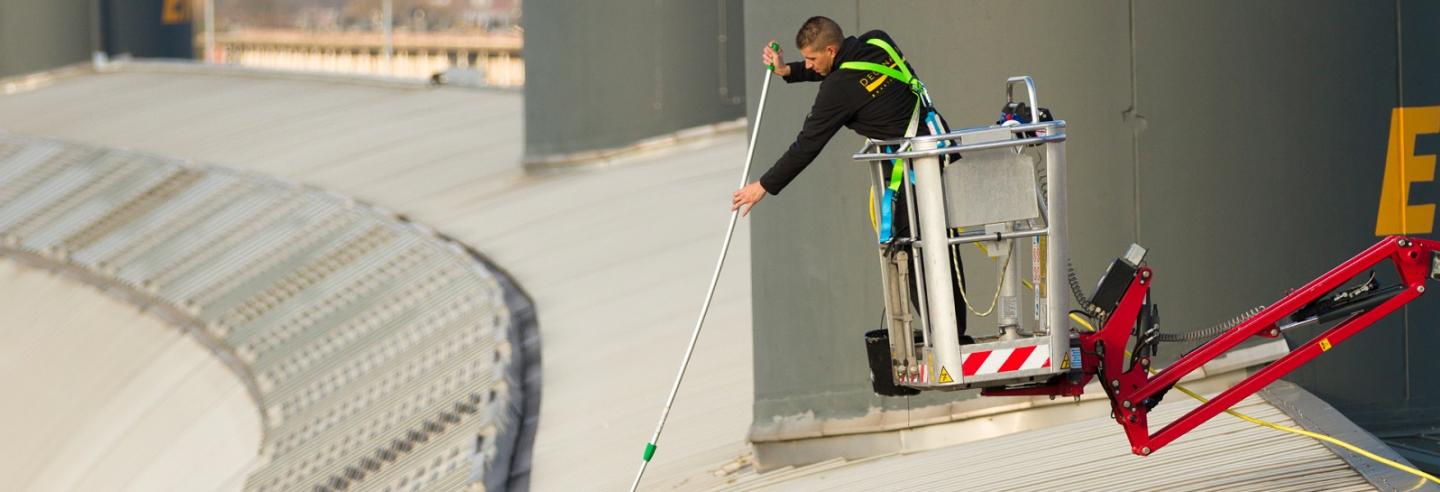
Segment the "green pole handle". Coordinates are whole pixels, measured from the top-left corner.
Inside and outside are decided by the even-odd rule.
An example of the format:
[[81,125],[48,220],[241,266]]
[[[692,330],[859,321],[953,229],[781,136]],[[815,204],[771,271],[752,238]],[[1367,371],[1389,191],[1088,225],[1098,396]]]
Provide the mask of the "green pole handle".
[[[778,54],[780,47],[777,42],[773,42],[770,46],[772,50]],[[768,70],[773,72],[775,67],[773,63],[767,66]]]

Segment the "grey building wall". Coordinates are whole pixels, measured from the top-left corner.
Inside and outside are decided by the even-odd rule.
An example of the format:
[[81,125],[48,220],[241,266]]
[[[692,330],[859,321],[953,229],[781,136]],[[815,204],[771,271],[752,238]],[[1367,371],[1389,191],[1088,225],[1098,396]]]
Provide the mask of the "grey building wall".
[[92,0],[0,0],[0,78],[43,70],[88,59],[95,42],[92,35]]
[[[793,33],[809,15],[830,15],[851,34],[883,28],[897,40],[953,126],[992,124],[1004,98],[1003,81],[1009,75],[1034,75],[1042,104],[1069,123],[1071,256],[1084,284],[1092,286],[1107,263],[1133,241],[1150,248],[1165,331],[1205,326],[1281,296],[1373,243],[1392,108],[1440,103],[1440,79],[1433,68],[1440,59],[1433,27],[1440,18],[1440,8],[1423,2],[1182,1],[1110,2],[891,2],[859,1],[746,2],[746,46],[758,47],[774,36],[794,59]],[[816,162],[780,196],[767,198],[752,215],[756,423],[812,412],[819,418],[854,417],[875,407],[901,409],[976,396],[971,392],[882,399],[870,393],[860,335],[880,320],[877,260],[866,212],[867,180],[862,166],[848,159],[863,138],[842,130]],[[1403,316],[1392,317],[1290,376],[1368,426],[1395,419],[1418,423],[1434,417],[1440,388],[1428,380],[1440,372],[1440,362],[1426,355],[1440,348],[1440,300],[1422,299]],[[815,93],[815,83],[772,86],[756,153],[758,173],[780,155],[796,135]],[[971,292],[994,292],[994,262],[971,251],[965,259]],[[1415,184],[1411,204],[1440,202],[1440,186]],[[1440,139],[1420,138],[1418,153],[1440,149]],[[1171,345],[1161,354],[1170,360],[1191,346]],[[759,80],[751,80],[748,94],[759,94]]]
[[585,151],[622,147],[643,139],[701,125],[743,117],[745,69],[756,63],[742,63],[757,58],[740,43],[744,26],[741,0],[694,2],[671,0],[622,0],[602,2],[572,0],[526,2],[525,45],[525,155],[530,160]]
[[[1202,325],[1256,304],[1267,303],[1310,280],[1377,241],[1374,231],[1391,111],[1398,104],[1395,4],[1342,2],[1324,4],[1271,2],[1194,5],[1182,2],[1137,3],[1136,47],[1138,94],[1149,127],[1139,135],[1140,238],[1152,251],[1171,327]],[[1299,370],[1290,377],[1343,410],[1368,401],[1397,402],[1404,398],[1404,316],[1392,316]],[[1318,329],[1294,334],[1297,341],[1309,340]]]
[[100,50],[112,55],[128,54],[145,58],[193,58],[191,0],[0,0],[0,77],[29,73],[89,60],[93,51]]
[[[1311,380],[1302,382],[1344,399],[1342,409],[1351,417],[1387,439],[1402,439],[1440,427],[1440,385],[1434,382],[1440,375],[1440,358],[1434,355],[1440,348],[1440,300],[1426,299],[1412,303],[1405,311],[1403,329],[1387,331],[1390,343],[1369,354],[1357,354],[1353,365],[1323,365],[1311,369]],[[1440,23],[1440,4],[1418,0],[1397,1],[1398,103],[1394,106],[1432,111],[1431,129],[1440,131],[1440,36],[1435,26]],[[1422,181],[1410,186],[1409,206],[1440,203],[1440,182]],[[1422,132],[1412,141],[1414,158],[1434,158],[1440,151],[1440,134]],[[1378,398],[1368,400],[1346,391],[1348,386],[1378,383],[1383,381],[1388,391]],[[1407,457],[1433,470],[1440,461],[1440,448],[1432,437],[1429,451],[1432,456],[1417,458],[1407,452]],[[1435,238],[1435,223],[1411,224],[1420,228],[1418,236]],[[1384,155],[1378,149],[1366,164],[1384,161]],[[1391,125],[1388,112],[1383,112],[1384,123],[1376,126],[1383,128]],[[1391,369],[1383,372],[1369,370],[1371,363]],[[1399,133],[1397,128],[1390,128],[1390,138]],[[1410,449],[1417,443],[1409,441]]]

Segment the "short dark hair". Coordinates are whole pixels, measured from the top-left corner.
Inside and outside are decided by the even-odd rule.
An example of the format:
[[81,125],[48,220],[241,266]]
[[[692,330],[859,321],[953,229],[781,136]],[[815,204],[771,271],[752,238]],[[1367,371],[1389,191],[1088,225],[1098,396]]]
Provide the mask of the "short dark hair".
[[808,19],[802,26],[796,36],[796,47],[802,49],[809,47],[820,47],[832,45],[838,45],[844,40],[844,35],[840,26],[832,20],[823,16],[815,16]]

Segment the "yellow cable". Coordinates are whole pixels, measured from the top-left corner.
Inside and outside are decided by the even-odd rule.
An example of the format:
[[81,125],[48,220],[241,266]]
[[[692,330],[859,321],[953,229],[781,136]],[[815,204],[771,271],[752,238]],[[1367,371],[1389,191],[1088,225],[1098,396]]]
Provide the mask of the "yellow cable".
[[[976,310],[969,299],[966,291],[968,287],[962,284],[959,290],[962,298],[963,303],[970,312],[980,317],[986,317],[993,313],[998,304],[998,300],[1001,294],[1002,286],[997,285],[996,291],[991,303],[988,308],[983,312]],[[952,273],[957,279],[960,278],[959,267],[960,263],[956,255],[955,248],[950,248],[952,259]],[[1002,266],[1000,277],[1004,278],[1010,266],[1014,252],[1012,248],[1011,253],[1006,255],[1005,263]]]
[[869,189],[869,218],[872,225],[872,229],[874,230],[878,238],[879,232],[879,227],[875,204],[876,203],[875,196],[875,187],[871,186]]
[[[968,287],[962,283],[959,290],[964,304],[968,311],[980,317],[987,317],[995,311],[1002,288],[998,285],[990,306],[982,312],[975,309],[968,298],[967,292]],[[963,278],[959,269],[961,264],[958,254],[958,248],[948,247],[951,257],[952,273],[955,279]],[[1014,250],[1012,249],[1001,269],[1000,276],[1003,280],[1010,265]],[[988,249],[979,242],[974,242],[976,247],[988,255]],[[957,227],[953,229],[957,234],[965,231],[964,227]],[[949,236],[949,230],[946,235]]]
[[[1412,474],[1427,480],[1440,484],[1440,479],[1423,471],[1405,465],[1374,454],[1351,444],[1330,436],[1301,429],[1277,424],[1252,417],[1231,409],[1226,409],[1225,412],[1233,416],[1260,426],[1301,435],[1336,445],[1383,464]],[[1207,399],[1176,383],[1175,388],[1188,395],[1202,402],[1207,402]]]
[[[1225,413],[1260,426],[1304,436],[1336,445],[1377,462],[1417,476],[1425,480],[1440,484],[1440,479],[1423,471],[1414,468],[1374,454],[1342,440],[1326,435],[1292,427],[1284,426],[1252,417],[1232,409],[1225,409]],[[1095,328],[1087,321],[1075,313],[1070,313],[1069,318],[1090,332],[1096,332]],[[1174,384],[1176,389],[1203,403],[1209,400],[1179,384]],[[1154,370],[1150,368],[1150,373],[1154,374]]]

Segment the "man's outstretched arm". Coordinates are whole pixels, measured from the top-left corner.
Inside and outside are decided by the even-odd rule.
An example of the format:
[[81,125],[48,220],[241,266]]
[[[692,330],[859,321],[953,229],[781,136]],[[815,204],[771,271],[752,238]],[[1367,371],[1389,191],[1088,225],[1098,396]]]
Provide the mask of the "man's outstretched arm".
[[814,105],[794,143],[760,179],[743,187],[732,194],[732,211],[740,210],[744,216],[767,194],[777,194],[815,159],[827,143],[852,115],[855,110],[839,90],[823,90],[818,94]]
[[854,109],[851,103],[838,87],[823,87],[794,142],[787,150],[758,181],[765,190],[773,195],[777,195],[817,157],[835,134],[853,115]]

